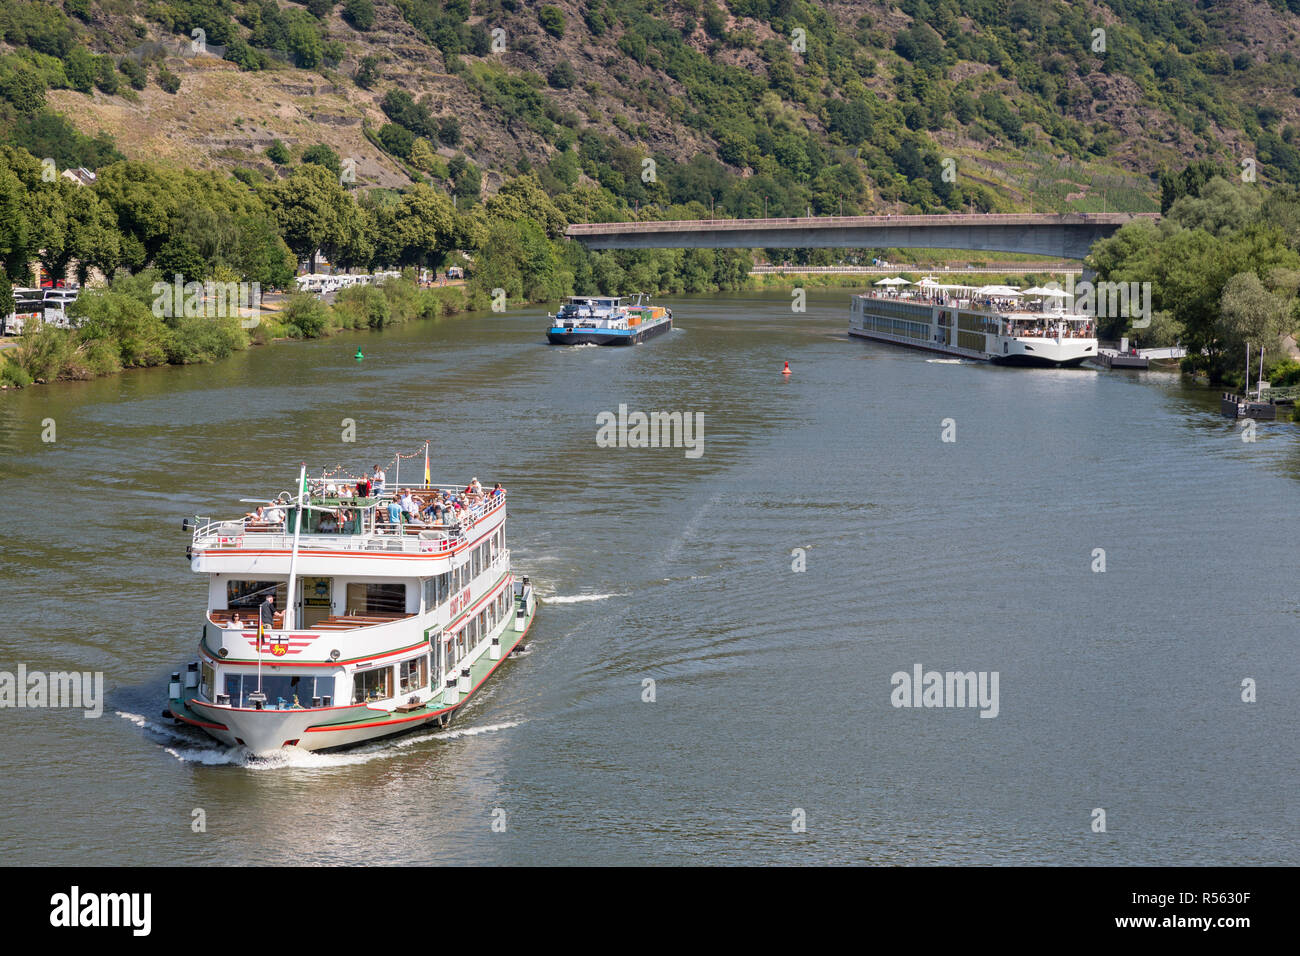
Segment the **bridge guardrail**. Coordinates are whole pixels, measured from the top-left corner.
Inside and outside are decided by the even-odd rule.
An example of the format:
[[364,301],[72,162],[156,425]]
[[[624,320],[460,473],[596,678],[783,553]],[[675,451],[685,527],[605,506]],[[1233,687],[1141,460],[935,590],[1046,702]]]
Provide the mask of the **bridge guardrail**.
[[1056,214],[993,213],[985,214],[928,214],[880,215],[845,217],[800,217],[752,219],[658,220],[604,223],[573,223],[566,230],[567,235],[589,235],[612,232],[701,231],[710,230],[729,231],[786,226],[930,226],[943,226],[963,224],[1002,225],[1121,225],[1136,219],[1160,219],[1160,213],[1079,213]]

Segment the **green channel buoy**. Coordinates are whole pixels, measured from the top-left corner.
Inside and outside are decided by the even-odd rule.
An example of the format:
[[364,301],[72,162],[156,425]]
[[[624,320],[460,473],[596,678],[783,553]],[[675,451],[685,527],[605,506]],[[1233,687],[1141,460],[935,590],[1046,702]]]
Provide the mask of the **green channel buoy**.
[[355,354],[355,358],[357,361],[361,361],[364,359],[364,355],[361,349],[359,347]]

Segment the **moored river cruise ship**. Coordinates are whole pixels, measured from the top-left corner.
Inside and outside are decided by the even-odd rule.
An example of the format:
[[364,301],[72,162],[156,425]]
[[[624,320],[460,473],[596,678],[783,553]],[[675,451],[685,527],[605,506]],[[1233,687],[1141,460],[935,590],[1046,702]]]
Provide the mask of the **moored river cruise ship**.
[[444,726],[522,642],[535,616],[536,602],[528,579],[512,572],[505,534],[506,492],[499,485],[485,492],[476,479],[463,489],[430,485],[426,482],[395,488],[368,477],[308,479],[304,467],[296,492],[283,494],[240,519],[192,519],[193,537],[188,551],[193,571],[207,576],[209,598],[195,661],[171,677],[166,713],[222,742],[264,756],[289,746],[313,751],[343,747],[429,725]]
[[1060,308],[1032,309],[1021,305],[1021,298],[1041,293],[1052,298],[1060,294],[1048,289],[1019,290],[1003,286],[974,287],[921,282],[915,293],[870,293],[853,295],[849,335],[970,359],[1012,365],[1061,367],[1076,366],[1098,355],[1094,317]]

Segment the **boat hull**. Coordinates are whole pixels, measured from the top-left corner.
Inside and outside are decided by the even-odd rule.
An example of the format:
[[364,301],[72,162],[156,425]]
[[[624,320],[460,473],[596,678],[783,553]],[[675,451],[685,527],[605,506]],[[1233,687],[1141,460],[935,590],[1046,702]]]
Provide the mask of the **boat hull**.
[[[848,331],[851,336],[910,349],[931,352],[974,361],[982,361],[1014,367],[1078,367],[1094,355],[1093,347],[1081,344],[1082,351],[1070,353],[1058,347],[1051,350],[1052,340],[1038,340],[1029,345],[1029,349],[1049,347],[1049,351],[1038,354],[1031,354],[1025,351],[1009,354],[995,354],[952,346],[937,342],[916,341],[851,327]],[[1022,349],[1025,343],[1020,341]]]
[[1056,359],[1024,355],[1015,355],[1003,357],[995,356],[988,360],[994,364],[1016,367],[1031,367],[1048,368],[1079,367],[1091,356],[1083,355],[1070,358]]
[[498,635],[501,651],[499,658],[494,660],[486,649],[470,666],[470,687],[466,693],[443,692],[417,711],[405,713],[356,705],[331,709],[334,713],[328,716],[321,710],[249,710],[216,705],[193,697],[168,700],[168,711],[174,719],[198,728],[226,746],[245,748],[256,756],[272,755],[287,746],[309,751],[336,750],[430,726],[445,726],[521,644],[535,620],[537,605],[533,597],[522,631],[516,629],[513,615],[508,615]]
[[576,329],[569,330],[565,327],[552,327],[547,330],[547,341],[556,345],[579,345],[592,344],[602,346],[626,346],[639,344],[669,331],[673,325],[670,318],[657,323],[649,324],[627,330]]

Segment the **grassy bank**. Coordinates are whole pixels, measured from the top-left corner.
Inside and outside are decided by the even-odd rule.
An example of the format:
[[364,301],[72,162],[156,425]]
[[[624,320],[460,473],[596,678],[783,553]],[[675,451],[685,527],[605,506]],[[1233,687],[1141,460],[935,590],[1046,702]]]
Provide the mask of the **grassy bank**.
[[[118,373],[123,369],[213,362],[250,347],[280,340],[323,338],[341,330],[378,329],[424,319],[435,319],[467,311],[473,302],[464,287],[421,288],[408,277],[390,280],[381,286],[360,286],[341,291],[330,305],[309,294],[293,294],[279,311],[261,310],[253,327],[237,314],[159,315],[152,289],[156,276],[144,273],[115,281],[109,288],[86,291],[68,311],[78,328],[68,329],[33,325],[24,331],[15,347],[0,350],[0,389],[65,380],[85,380]],[[190,311],[203,313],[203,306]]]

